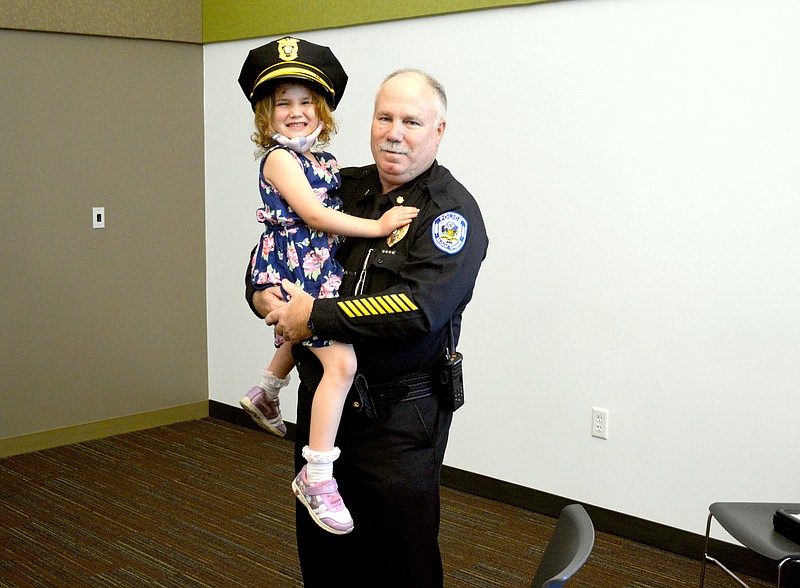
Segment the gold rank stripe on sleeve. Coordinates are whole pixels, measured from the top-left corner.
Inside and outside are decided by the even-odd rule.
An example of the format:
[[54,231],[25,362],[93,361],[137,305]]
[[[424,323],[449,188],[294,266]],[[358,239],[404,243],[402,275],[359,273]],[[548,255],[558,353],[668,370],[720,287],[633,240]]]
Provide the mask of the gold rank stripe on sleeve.
[[418,308],[409,297],[404,294],[393,294],[382,296],[357,298],[338,302],[339,308],[350,318],[363,317],[408,312],[418,310]]

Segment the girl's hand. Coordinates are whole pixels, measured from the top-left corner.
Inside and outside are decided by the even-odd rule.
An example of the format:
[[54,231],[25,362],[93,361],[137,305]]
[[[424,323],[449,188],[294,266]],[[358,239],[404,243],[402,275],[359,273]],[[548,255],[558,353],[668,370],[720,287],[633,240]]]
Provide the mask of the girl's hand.
[[269,288],[255,291],[252,298],[253,304],[260,315],[265,317],[273,310],[279,307],[285,302],[280,288],[276,286]]
[[394,206],[382,215],[377,221],[381,229],[381,236],[388,236],[396,229],[409,224],[419,213],[419,209],[415,207],[403,206]]

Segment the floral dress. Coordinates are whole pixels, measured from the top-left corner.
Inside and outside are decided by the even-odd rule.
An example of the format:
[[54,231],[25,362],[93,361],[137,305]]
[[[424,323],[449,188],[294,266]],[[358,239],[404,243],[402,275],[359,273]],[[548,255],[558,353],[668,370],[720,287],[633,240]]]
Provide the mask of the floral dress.
[[[251,280],[256,289],[263,289],[280,284],[282,279],[287,279],[316,298],[329,298],[337,296],[343,273],[343,267],[332,257],[344,237],[335,234],[318,231],[308,226],[291,207],[275,187],[265,180],[261,172],[266,158],[274,149],[285,149],[292,155],[303,170],[317,198],[326,207],[341,211],[342,203],[339,193],[341,182],[338,163],[330,153],[315,153],[319,165],[283,146],[275,146],[262,158],[259,168],[259,188],[264,207],[257,209],[256,218],[266,226],[253,257]],[[276,345],[283,343],[276,334]],[[320,341],[317,345],[326,344]]]

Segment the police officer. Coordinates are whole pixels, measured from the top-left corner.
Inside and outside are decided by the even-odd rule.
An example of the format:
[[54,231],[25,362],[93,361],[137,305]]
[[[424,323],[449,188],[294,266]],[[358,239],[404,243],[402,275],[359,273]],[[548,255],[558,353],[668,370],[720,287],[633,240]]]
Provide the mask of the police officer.
[[[445,130],[446,94],[434,78],[414,69],[391,73],[377,91],[371,130],[371,147],[375,165],[342,170],[344,209],[354,215],[377,219],[388,207],[401,204],[420,208],[419,216],[408,226],[382,239],[346,239],[336,256],[346,270],[339,298],[316,300],[284,281],[284,288],[291,297],[287,304],[274,290],[254,292],[247,281],[250,307],[287,339],[296,343],[312,335],[354,344],[359,374],[341,421],[337,444],[343,451],[334,473],[356,524],[348,536],[335,536],[318,529],[300,506],[297,518],[297,542],[305,586],[328,586],[333,579],[350,586],[389,587],[443,586],[443,573],[438,538],[440,516],[439,479],[452,417],[452,390],[441,383],[445,355],[452,356],[459,336],[462,314],[472,296],[474,284],[489,243],[479,207],[468,191],[435,158]],[[299,452],[308,440],[311,400],[322,370],[314,357],[300,346],[294,348],[300,376],[296,436],[296,469],[305,462]]]

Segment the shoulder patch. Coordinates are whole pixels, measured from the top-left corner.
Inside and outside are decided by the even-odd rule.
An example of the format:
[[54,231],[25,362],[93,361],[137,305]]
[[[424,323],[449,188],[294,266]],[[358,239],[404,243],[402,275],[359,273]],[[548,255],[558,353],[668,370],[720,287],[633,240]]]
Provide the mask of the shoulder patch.
[[432,228],[432,239],[435,246],[442,251],[448,254],[454,254],[459,252],[463,247],[466,241],[468,228],[468,221],[461,215],[453,211],[449,211],[442,214],[433,221]]

